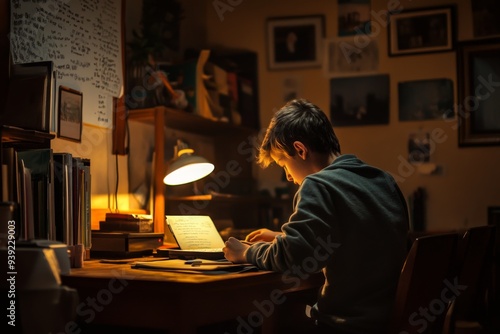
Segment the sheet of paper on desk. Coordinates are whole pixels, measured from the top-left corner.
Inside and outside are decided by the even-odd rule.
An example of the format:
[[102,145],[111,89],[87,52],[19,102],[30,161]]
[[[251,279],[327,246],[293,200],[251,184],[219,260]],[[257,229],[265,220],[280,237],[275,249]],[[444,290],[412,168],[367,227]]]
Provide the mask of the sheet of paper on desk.
[[148,261],[139,261],[132,264],[132,268],[141,269],[149,269],[167,271],[173,271],[195,273],[215,274],[234,273],[258,270],[255,266],[248,264],[236,264],[224,261],[214,261],[202,259],[189,260],[171,259],[172,260]]

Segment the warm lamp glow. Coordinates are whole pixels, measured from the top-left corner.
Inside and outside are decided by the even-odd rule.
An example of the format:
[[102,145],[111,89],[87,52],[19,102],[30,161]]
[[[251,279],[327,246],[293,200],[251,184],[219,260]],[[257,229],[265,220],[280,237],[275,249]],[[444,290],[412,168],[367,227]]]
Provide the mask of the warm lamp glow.
[[199,156],[194,155],[194,150],[187,148],[187,145],[178,139],[178,143],[176,147],[177,152],[176,157],[170,164],[163,182],[168,185],[180,185],[198,180],[208,175],[213,171],[215,167],[205,159]]

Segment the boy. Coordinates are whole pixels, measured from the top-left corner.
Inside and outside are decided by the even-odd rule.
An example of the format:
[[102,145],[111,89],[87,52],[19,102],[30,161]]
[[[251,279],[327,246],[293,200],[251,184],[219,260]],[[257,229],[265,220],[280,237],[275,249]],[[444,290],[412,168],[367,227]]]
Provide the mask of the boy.
[[[258,163],[265,168],[273,161],[284,169],[288,180],[299,185],[294,201],[294,211],[279,232],[262,229],[250,233],[246,238],[252,245],[242,243],[232,237],[226,241],[224,251],[227,259],[237,263],[246,262],[254,264],[261,269],[282,272],[304,264],[310,267],[312,258],[325,276],[325,282],[311,311],[319,332],[359,334],[386,333],[388,328],[400,272],[407,253],[408,212],[405,199],[394,180],[388,173],[364,163],[352,155],[341,155],[340,145],[329,120],[322,110],[304,99],[290,101],[273,116],[259,150]],[[337,245],[333,251],[331,245]]]

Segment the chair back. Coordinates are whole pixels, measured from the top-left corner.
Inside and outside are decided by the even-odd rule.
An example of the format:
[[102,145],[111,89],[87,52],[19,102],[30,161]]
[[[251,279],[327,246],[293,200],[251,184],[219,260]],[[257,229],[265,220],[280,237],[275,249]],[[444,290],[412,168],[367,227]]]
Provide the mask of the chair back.
[[451,299],[456,293],[452,276],[452,269],[455,262],[458,233],[447,233],[417,237],[411,247],[401,272],[397,290],[393,317],[390,330],[390,334],[414,334],[441,333],[446,314],[451,303]]
[[463,238],[459,240],[458,249],[457,269],[458,281],[461,287],[466,287],[455,301],[454,310],[454,316],[455,320],[475,321],[482,321],[481,317],[485,315],[487,310],[487,294],[490,282],[493,266],[493,251],[495,239],[495,226],[489,225],[470,228],[464,233]]

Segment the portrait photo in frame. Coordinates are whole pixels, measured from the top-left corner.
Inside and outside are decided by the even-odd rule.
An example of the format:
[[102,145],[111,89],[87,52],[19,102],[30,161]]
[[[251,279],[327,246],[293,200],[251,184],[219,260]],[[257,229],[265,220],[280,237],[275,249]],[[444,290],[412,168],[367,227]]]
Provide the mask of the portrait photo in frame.
[[500,145],[500,92],[497,86],[500,81],[500,38],[493,39],[483,39],[460,42],[457,46],[457,65],[458,101],[459,107],[457,111],[458,116],[459,146],[477,146]]
[[320,67],[322,63],[322,40],[325,35],[324,26],[325,19],[323,15],[313,15],[311,16],[279,17],[269,18],[266,23],[268,59],[268,68],[272,70],[308,67]]
[[388,52],[389,56],[398,56],[453,51],[455,46],[455,6],[442,6],[422,9],[405,10],[397,13],[390,14],[388,18]]
[[64,138],[78,142],[81,142],[82,124],[82,106],[83,96],[82,92],[63,86],[59,86],[58,115],[58,137]]

